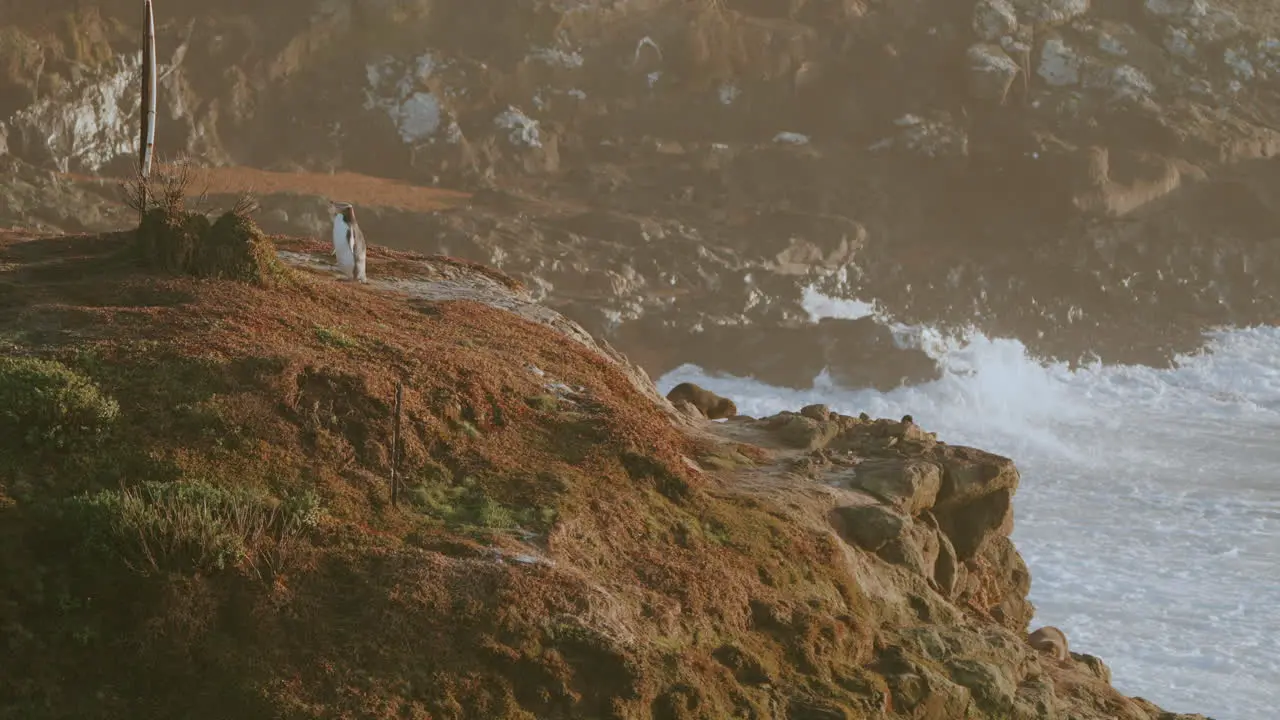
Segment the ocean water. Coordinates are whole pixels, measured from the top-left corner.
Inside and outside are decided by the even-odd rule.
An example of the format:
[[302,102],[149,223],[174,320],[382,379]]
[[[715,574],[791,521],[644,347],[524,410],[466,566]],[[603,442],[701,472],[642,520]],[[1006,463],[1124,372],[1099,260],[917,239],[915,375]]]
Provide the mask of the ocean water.
[[[662,392],[687,380],[734,399],[742,413],[758,417],[820,401],[843,413],[897,418],[906,413],[945,442],[973,446],[1014,458],[1023,476],[1015,502],[1015,541],[1030,567],[1037,614],[1031,625],[1053,624],[1067,632],[1073,650],[1100,656],[1113,670],[1113,684],[1125,694],[1142,696],[1173,712],[1199,712],[1220,720],[1275,720],[1280,708],[1280,327],[1226,329],[1210,334],[1206,351],[1180,358],[1173,370],[1099,363],[1074,370],[1030,358],[1021,342],[973,333],[950,339],[927,328],[897,325],[883,318],[903,342],[926,349],[946,370],[940,380],[887,392],[834,387],[824,374],[808,392],[777,388],[744,378],[710,376],[687,364],[657,380]],[[812,317],[873,315],[869,304],[832,300],[811,291],[805,300]]]

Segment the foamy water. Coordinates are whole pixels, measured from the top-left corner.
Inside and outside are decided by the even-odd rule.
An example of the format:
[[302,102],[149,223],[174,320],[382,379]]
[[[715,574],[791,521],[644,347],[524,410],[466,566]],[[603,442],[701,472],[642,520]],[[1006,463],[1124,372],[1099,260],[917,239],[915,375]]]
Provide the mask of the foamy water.
[[[907,413],[946,443],[970,445],[1015,458],[1024,479],[1015,500],[1015,542],[1031,567],[1035,625],[1053,624],[1068,632],[1073,649],[1102,657],[1112,668],[1115,687],[1173,711],[1205,713],[1219,720],[1274,720],[1280,702],[1280,420],[1280,327],[1233,329],[1211,335],[1209,351],[1181,358],[1175,370],[1099,364],[1075,370],[1031,360],[1021,342],[973,333],[958,341],[930,331],[888,323],[904,342],[925,348],[946,370],[939,380],[886,393],[834,387],[824,375],[809,392],[777,388],[748,379],[708,376],[693,365],[680,367],[658,380],[661,391],[688,380],[733,398],[743,414],[762,416],[820,401],[843,413],[895,417]],[[870,305],[829,300],[813,292],[805,298],[812,315],[860,316],[874,313]]]

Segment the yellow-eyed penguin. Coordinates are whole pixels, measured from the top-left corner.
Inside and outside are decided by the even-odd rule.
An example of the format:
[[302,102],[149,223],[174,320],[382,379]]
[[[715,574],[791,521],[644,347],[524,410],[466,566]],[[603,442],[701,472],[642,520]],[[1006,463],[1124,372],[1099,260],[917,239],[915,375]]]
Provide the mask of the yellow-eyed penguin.
[[339,269],[350,279],[366,282],[366,253],[367,247],[363,233],[356,220],[353,206],[349,203],[330,201],[330,210],[333,216],[333,246]]

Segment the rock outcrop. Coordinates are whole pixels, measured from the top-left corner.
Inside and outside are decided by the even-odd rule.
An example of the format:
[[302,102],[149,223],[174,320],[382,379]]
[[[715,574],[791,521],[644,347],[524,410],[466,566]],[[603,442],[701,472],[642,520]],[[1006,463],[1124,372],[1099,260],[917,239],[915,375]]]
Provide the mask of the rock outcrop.
[[1029,573],[1008,539],[1013,527],[1012,499],[1020,478],[1011,460],[967,448],[947,446],[912,422],[872,421],[832,414],[823,420],[785,412],[758,422],[788,446],[807,452],[798,466],[814,480],[848,492],[831,512],[833,524],[849,543],[918,575],[942,597],[1002,623],[1011,630],[1023,630],[1034,612],[1026,597],[1030,587]]

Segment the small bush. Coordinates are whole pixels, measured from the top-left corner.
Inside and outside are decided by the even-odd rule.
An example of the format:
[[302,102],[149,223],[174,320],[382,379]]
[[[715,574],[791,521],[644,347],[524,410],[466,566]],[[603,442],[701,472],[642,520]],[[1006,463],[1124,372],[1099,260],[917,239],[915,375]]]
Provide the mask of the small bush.
[[248,282],[265,283],[279,276],[281,272],[274,246],[248,215],[238,205],[236,209],[223,213],[213,224],[206,240],[199,248],[196,269],[203,276],[231,278]]
[[162,207],[156,207],[144,215],[136,234],[136,245],[140,257],[147,266],[158,270],[204,278],[223,278],[268,285],[283,275],[271,242],[250,219],[232,212],[225,213],[212,223],[203,213],[182,210],[174,214]]
[[315,527],[323,513],[317,496],[309,492],[278,503],[265,494],[216,486],[204,481],[184,481],[167,483],[149,482],[132,489],[103,491],[77,496],[66,501],[67,519],[81,530],[90,549],[118,556],[133,569],[145,573],[160,571],[205,572],[237,567],[251,568],[261,573],[260,564],[277,573],[291,543],[309,528]]
[[[126,203],[141,213],[142,217],[135,236],[138,254],[144,264],[155,269],[205,278],[224,278],[267,285],[285,274],[276,257],[274,247],[249,216],[258,206],[249,195],[242,196],[232,209],[211,222],[203,211],[188,209],[187,198],[194,177],[189,160],[180,160],[147,178],[135,177],[123,187]],[[205,198],[203,191],[197,200]]]
[[66,449],[78,441],[96,438],[114,423],[119,414],[119,403],[102,392],[92,380],[55,361],[30,358],[0,357],[0,446],[27,450]]
[[319,525],[325,514],[319,495],[312,491],[305,492],[287,497],[281,504],[279,509],[283,515],[286,530],[313,529]]

